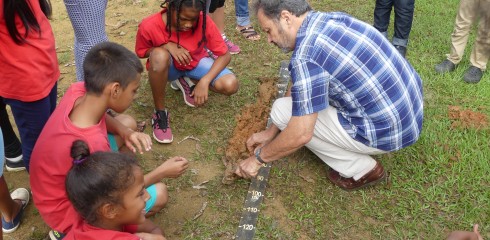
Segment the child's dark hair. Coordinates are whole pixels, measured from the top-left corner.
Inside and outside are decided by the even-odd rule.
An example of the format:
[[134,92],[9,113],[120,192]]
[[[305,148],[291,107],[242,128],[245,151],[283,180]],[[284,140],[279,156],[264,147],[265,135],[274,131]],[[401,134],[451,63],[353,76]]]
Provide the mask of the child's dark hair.
[[132,52],[123,46],[112,42],[103,42],[94,46],[87,54],[83,64],[85,88],[87,92],[101,95],[104,89],[109,83],[118,82],[124,90],[136,77],[138,74],[142,73],[143,67],[138,57]]
[[77,140],[73,142],[71,149],[71,156],[73,159],[73,165],[67,175],[65,182],[65,186],[68,197],[76,210],[88,223],[92,225],[98,221],[98,214],[97,210],[105,203],[121,204],[121,195],[135,180],[133,173],[134,169],[138,164],[135,158],[125,154],[112,152],[96,152],[90,155],[88,145],[83,141]]
[[[41,35],[41,30],[38,22],[27,0],[4,0],[3,14],[7,29],[11,38],[13,39],[15,43],[20,44],[25,43],[29,32],[33,31],[37,32]],[[51,4],[49,0],[38,0],[42,10],[46,17],[50,18],[52,11]],[[15,21],[16,16],[19,16],[26,31],[23,35],[18,31]]]
[[[166,29],[169,34],[169,39],[171,36],[171,12],[176,10],[177,16],[177,26],[180,26],[180,15],[182,7],[191,7],[203,12],[202,35],[201,41],[198,43],[198,47],[206,42],[205,29],[206,31],[206,1],[204,0],[165,0],[160,6],[168,9],[167,14],[167,20]],[[177,43],[180,48],[180,37],[179,30],[177,30]],[[192,28],[192,32],[194,33],[195,28]],[[196,25],[199,25],[199,19]]]

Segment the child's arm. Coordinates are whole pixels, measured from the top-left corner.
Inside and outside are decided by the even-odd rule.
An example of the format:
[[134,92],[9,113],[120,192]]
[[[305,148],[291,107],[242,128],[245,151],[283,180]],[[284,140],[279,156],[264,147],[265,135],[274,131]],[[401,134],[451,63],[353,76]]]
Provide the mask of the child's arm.
[[137,149],[141,155],[143,153],[143,149],[147,151],[151,150],[151,138],[146,134],[137,132],[125,126],[120,122],[108,114],[106,114],[106,123],[107,131],[116,135],[118,135],[124,140],[125,144],[132,152],[136,152]]
[[163,236],[163,231],[155,224],[149,219],[147,218],[144,223],[138,225],[138,227],[136,231],[138,233],[143,233],[158,234],[162,236]]
[[134,234],[144,240],[163,240],[167,239],[163,236],[163,231],[155,224],[149,219],[146,219],[144,223],[138,225],[137,233]]
[[164,236],[156,234],[144,233],[136,233],[135,235],[141,239],[139,240],[166,240],[166,238]]
[[448,240],[483,240],[483,239],[478,230],[478,224],[475,224],[473,228],[473,232],[465,231],[455,231],[451,232],[447,239]]
[[201,78],[195,87],[193,92],[190,96],[194,96],[195,102],[197,106],[201,106],[208,100],[208,96],[209,86],[212,80],[230,63],[231,59],[231,55],[228,51],[227,53],[219,57],[215,60],[208,73]]
[[160,181],[164,178],[174,178],[178,177],[184,173],[188,167],[188,160],[182,157],[173,157],[169,159],[152,171],[146,174],[144,177],[145,186],[147,187]]

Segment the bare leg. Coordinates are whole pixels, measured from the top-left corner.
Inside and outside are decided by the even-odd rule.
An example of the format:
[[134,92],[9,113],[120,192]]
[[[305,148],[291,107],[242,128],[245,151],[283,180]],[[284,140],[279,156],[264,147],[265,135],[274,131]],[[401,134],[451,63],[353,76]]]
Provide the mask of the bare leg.
[[213,13],[210,13],[210,16],[220,32],[222,34],[224,33],[225,23],[225,16],[224,7],[219,7],[221,8],[217,8]]
[[153,97],[155,109],[158,110],[165,110],[165,93],[168,80],[168,72],[170,64],[170,54],[166,50],[159,48],[155,48],[152,52],[149,58],[150,64],[150,68],[148,72],[149,76],[149,79]]
[[[0,211],[4,219],[8,222],[12,221],[12,220],[19,212],[21,210],[22,204],[19,200],[13,200],[10,195],[7,184],[3,175],[1,178],[0,176]],[[3,239],[1,233],[0,235],[0,240]],[[1,223],[0,221],[0,225],[1,227]]]
[[210,86],[210,89],[215,92],[229,96],[232,95],[238,91],[239,85],[235,75],[233,74],[226,74],[216,80],[214,86]]

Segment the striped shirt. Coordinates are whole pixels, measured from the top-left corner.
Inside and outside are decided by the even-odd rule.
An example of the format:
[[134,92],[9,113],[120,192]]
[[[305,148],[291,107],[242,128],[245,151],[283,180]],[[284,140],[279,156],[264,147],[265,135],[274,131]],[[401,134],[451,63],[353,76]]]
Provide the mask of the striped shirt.
[[368,146],[386,151],[395,151],[410,145],[418,140],[422,127],[423,115],[423,99],[421,79],[411,65],[404,59],[384,36],[371,26],[344,13],[326,13],[313,11],[308,14],[297,33],[296,44],[289,67],[292,79],[293,116],[300,116],[314,113],[325,109],[330,106],[335,107],[338,111],[338,117],[341,124],[351,137]]

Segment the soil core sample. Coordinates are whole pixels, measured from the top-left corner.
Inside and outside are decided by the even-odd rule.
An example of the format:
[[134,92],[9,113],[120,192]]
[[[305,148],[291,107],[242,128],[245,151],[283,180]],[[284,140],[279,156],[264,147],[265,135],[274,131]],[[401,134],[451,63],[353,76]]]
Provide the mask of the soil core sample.
[[243,107],[241,113],[235,116],[236,126],[233,131],[233,135],[229,140],[225,151],[225,155],[223,159],[223,162],[226,168],[222,182],[225,184],[231,184],[237,177],[234,173],[237,163],[244,159],[248,158],[252,153],[248,152],[246,145],[247,139],[254,133],[262,131],[266,128],[272,103],[278,92],[276,84],[278,79],[276,78],[260,78],[259,80],[261,83],[259,87],[257,100],[255,104],[248,104]]

